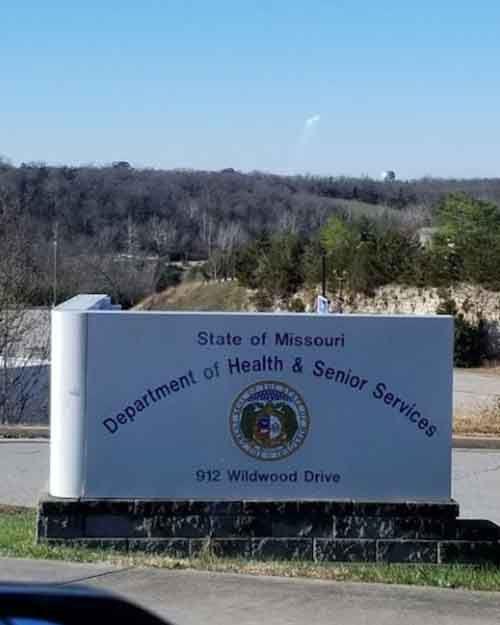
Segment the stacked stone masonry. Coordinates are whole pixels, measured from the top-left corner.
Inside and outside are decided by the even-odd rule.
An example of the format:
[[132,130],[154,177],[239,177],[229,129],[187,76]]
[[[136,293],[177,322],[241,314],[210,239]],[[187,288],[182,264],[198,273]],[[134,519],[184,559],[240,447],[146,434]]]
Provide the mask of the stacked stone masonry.
[[500,564],[500,527],[488,521],[458,519],[458,506],[455,502],[435,503],[386,503],[342,501],[290,501],[286,502],[214,501],[73,500],[57,499],[46,496],[40,502],[38,518],[38,540],[54,544],[79,545],[91,548],[107,548],[131,552],[162,553],[177,557],[194,557],[208,550],[223,557],[348,562],[479,563]]

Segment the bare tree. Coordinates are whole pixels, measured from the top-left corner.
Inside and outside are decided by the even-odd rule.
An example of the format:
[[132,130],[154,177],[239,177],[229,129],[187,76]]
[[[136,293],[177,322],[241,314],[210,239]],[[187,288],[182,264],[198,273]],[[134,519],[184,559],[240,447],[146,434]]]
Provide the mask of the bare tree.
[[235,274],[236,250],[237,252],[238,247],[243,241],[243,236],[240,224],[236,222],[231,222],[226,226],[220,227],[218,232],[216,241],[222,261],[222,270],[224,279],[234,278]]
[[47,365],[49,330],[49,312],[31,309],[26,304],[33,299],[33,293],[37,287],[34,266],[29,256],[29,243],[22,223],[1,223],[2,255],[0,262],[0,423],[7,424],[18,423],[26,419],[28,413],[38,412],[40,419],[46,413],[48,398],[48,382]]
[[160,259],[170,260],[170,256],[175,247],[177,236],[177,226],[172,220],[162,219],[156,215],[149,221],[149,235],[153,244],[154,248]]

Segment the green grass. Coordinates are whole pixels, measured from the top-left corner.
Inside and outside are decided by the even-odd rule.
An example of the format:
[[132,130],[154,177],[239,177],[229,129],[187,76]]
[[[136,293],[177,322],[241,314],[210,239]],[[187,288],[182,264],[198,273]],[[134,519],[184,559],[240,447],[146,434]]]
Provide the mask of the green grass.
[[0,506],[0,557],[6,557],[65,560],[83,562],[100,562],[112,559],[114,554],[110,552],[102,552],[53,546],[35,543],[36,511],[28,508],[23,508]]
[[500,591],[500,568],[463,566],[354,564],[271,561],[258,561],[239,559],[224,559],[216,557],[209,550],[198,558],[182,559],[144,554],[129,556],[111,550],[95,551],[79,548],[55,547],[35,543],[36,511],[29,509],[0,506],[0,557],[28,558],[82,562],[105,562],[119,566],[145,566],[170,569],[199,570],[230,573],[279,576],[291,578],[307,578],[337,581],[368,582],[414,585],[489,591]]

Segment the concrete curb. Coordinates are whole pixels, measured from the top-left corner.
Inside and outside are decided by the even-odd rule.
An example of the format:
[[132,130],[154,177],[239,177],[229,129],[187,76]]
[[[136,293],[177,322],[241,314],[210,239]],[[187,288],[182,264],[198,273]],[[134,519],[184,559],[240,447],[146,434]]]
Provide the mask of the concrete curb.
[[12,440],[19,439],[50,439],[50,430],[49,426],[43,426],[0,426],[0,439]]
[[496,450],[500,449],[500,438],[498,437],[465,436],[453,436],[453,449],[487,449]]
[[[13,440],[50,439],[50,430],[49,426],[0,426],[0,439]],[[500,450],[500,437],[472,436],[453,436],[453,449],[483,449]]]

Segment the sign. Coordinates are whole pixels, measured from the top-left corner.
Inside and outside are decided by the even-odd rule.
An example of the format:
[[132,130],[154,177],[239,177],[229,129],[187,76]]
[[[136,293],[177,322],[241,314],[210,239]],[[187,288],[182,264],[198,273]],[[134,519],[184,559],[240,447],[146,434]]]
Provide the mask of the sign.
[[65,497],[110,498],[279,499],[441,500],[450,498],[452,386],[452,318],[441,317],[290,314],[158,313],[97,310],[80,311],[57,308],[53,314],[51,495]]
[[329,306],[330,302],[327,298],[320,295],[318,295],[317,298],[316,308],[316,312],[319,314],[328,314],[329,312]]

